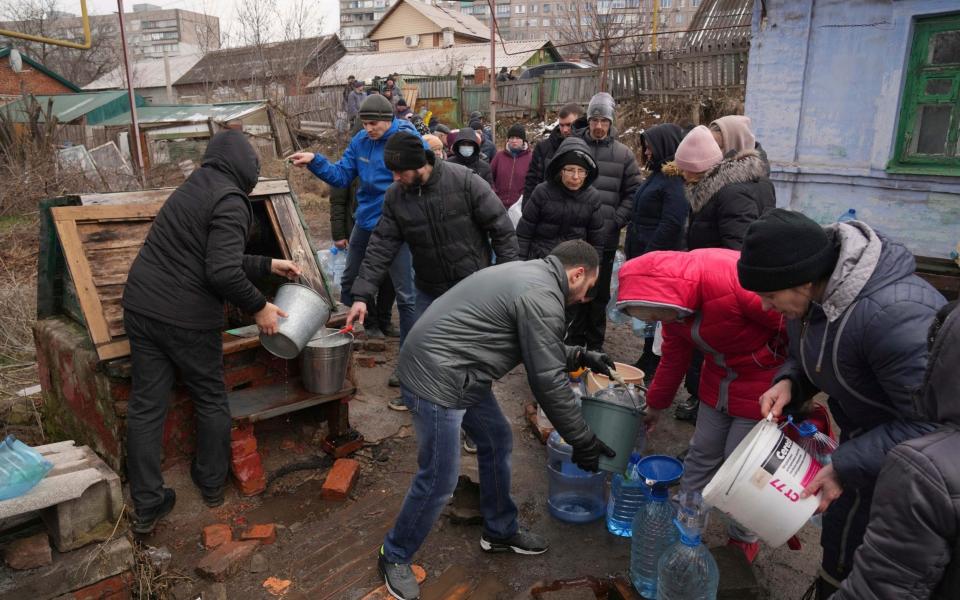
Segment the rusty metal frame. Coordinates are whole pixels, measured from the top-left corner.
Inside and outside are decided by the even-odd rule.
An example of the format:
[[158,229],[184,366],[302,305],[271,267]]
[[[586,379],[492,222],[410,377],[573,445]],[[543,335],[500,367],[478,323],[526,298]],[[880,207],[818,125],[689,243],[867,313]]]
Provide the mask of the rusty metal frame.
[[80,0],[82,24],[84,35],[84,42],[80,43],[61,40],[17,32],[8,30],[0,29],[0,35],[25,40],[77,49],[86,50],[92,48],[92,38],[88,13],[87,11],[86,0]]

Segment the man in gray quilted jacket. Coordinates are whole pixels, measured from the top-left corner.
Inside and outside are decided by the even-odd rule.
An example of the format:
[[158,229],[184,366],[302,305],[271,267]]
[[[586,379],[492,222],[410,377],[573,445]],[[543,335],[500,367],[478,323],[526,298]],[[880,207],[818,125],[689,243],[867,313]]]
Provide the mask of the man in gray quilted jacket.
[[510,496],[512,428],[500,410],[491,385],[522,362],[535,398],[557,430],[573,448],[573,461],[584,470],[597,471],[600,454],[611,457],[615,455],[586,424],[568,382],[567,372],[585,366],[607,375],[613,363],[606,355],[563,345],[566,306],[582,303],[598,277],[599,259],[596,250],[582,239],[560,243],[546,259],[500,264],[475,272],[434,301],[417,322],[401,350],[398,371],[403,399],[412,415],[418,443],[418,471],[411,484],[399,514],[380,551],[378,566],[392,596],[404,600],[419,598],[419,587],[409,565],[455,489],[460,471],[459,434],[461,425],[476,443],[484,525],[479,545],[483,551],[540,554],[547,550],[546,540],[518,526],[517,508]]

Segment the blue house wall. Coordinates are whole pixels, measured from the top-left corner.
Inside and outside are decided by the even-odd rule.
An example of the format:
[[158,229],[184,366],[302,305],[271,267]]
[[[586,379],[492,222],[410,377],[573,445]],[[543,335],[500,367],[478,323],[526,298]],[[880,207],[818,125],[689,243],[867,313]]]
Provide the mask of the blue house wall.
[[960,169],[956,177],[894,174],[884,171],[893,154],[906,67],[911,46],[915,18],[960,12],[957,0],[767,0],[755,2],[746,94],[745,113],[752,118],[757,138],[768,153],[779,206],[801,211],[822,223],[834,221],[849,208],[856,208],[858,218],[907,245],[917,255],[946,258],[960,240]]

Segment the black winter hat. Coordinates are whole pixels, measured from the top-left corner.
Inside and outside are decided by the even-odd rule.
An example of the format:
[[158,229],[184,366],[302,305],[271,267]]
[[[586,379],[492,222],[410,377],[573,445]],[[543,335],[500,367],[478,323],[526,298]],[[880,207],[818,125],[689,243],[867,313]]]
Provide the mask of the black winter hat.
[[364,99],[360,106],[359,113],[359,117],[361,121],[392,121],[394,117],[394,111],[393,106],[389,100],[383,96],[378,94],[373,94]]
[[401,131],[390,137],[384,148],[384,164],[390,171],[402,171],[421,168],[427,164],[426,151],[420,137],[410,133]]
[[747,230],[737,265],[739,281],[743,288],[757,292],[769,292],[789,289],[793,287],[827,278],[833,271],[839,258],[839,250],[821,226],[801,213],[777,208],[751,224]]
[[519,138],[524,141],[526,141],[526,137],[525,130],[522,124],[517,123],[508,128],[507,139],[515,137]]

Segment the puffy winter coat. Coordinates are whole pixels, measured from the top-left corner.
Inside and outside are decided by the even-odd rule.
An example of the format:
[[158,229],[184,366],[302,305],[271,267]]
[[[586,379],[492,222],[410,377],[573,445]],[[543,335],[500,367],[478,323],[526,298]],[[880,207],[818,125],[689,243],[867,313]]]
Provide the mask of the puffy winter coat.
[[440,296],[462,279],[491,264],[491,244],[499,262],[515,261],[518,257],[516,234],[502,204],[485,182],[465,167],[445,161],[436,161],[432,150],[424,152],[433,169],[426,183],[411,192],[397,182],[387,191],[382,218],[370,239],[358,275],[351,290],[353,295],[368,302],[376,296],[379,284],[386,275],[398,251],[404,242],[408,243],[412,255],[416,287],[433,296]]
[[[553,128],[545,138],[539,141],[534,148],[530,167],[527,172],[524,184],[523,198],[529,198],[536,186],[544,181],[546,168],[564,138],[558,126]],[[573,124],[573,129],[578,130],[588,125],[586,118],[581,116]]]
[[509,208],[519,198],[523,191],[524,181],[532,159],[532,151],[527,147],[516,155],[505,149],[496,154],[490,166],[493,180],[494,191],[503,203],[505,208]]
[[954,309],[947,317],[933,343],[919,408],[926,418],[941,424],[936,432],[903,443],[895,447],[886,458],[876,486],[869,523],[862,545],[856,553],[852,571],[832,598],[836,600],[937,599],[955,599],[960,591],[960,461],[960,368],[960,310]]
[[578,150],[589,157],[589,153],[585,143],[580,138],[570,137],[565,139],[548,168],[547,180],[537,186],[531,197],[523,202],[522,215],[516,227],[521,259],[526,260],[546,257],[559,242],[574,239],[583,239],[595,247],[599,253],[603,251],[605,240],[605,229],[598,192],[590,185],[596,180],[598,173],[596,165],[589,170],[581,188],[573,192],[560,182],[560,171],[564,164],[564,154]]
[[812,303],[805,318],[789,320],[790,356],[775,380],[790,379],[793,383],[792,403],[802,403],[818,391],[828,393],[830,411],[842,431],[840,447],[832,454],[832,464],[844,488],[871,487],[875,481],[884,458],[896,444],[931,431],[932,425],[915,409],[914,394],[920,389],[927,362],[926,329],[945,300],[933,287],[913,273],[916,267],[912,254],[900,244],[879,235],[866,224],[857,221],[827,225],[827,233],[840,250],[838,264],[827,283],[822,304]]
[[470,407],[490,392],[492,384],[523,362],[531,391],[557,431],[574,447],[590,442],[594,435],[583,419],[568,382],[567,372],[578,368],[579,348],[565,346],[563,342],[566,328],[565,303],[568,285],[565,269],[556,256],[547,259],[498,264],[473,274],[433,302],[411,330],[400,352],[397,377],[407,388],[427,400],[443,406],[462,409]]
[[372,231],[380,218],[385,190],[393,183],[393,174],[384,164],[383,151],[387,141],[398,131],[404,131],[419,136],[413,125],[407,121],[395,118],[390,127],[380,139],[371,140],[363,129],[354,136],[340,160],[333,164],[325,157],[317,153],[314,159],[308,166],[309,170],[325,182],[337,188],[347,188],[356,177],[361,178],[357,194],[357,208],[354,216],[356,224],[363,230]]
[[741,249],[746,230],[751,223],[776,206],[774,186],[765,175],[768,169],[756,152],[749,151],[736,158],[726,159],[705,174],[701,180],[687,189],[687,195],[691,208],[691,214],[687,236],[687,249],[718,247]]
[[270,257],[243,255],[248,233],[253,221],[253,212],[247,195],[255,187],[259,171],[259,161],[253,148],[241,132],[229,130],[215,135],[207,146],[201,167],[173,192],[158,213],[126,279],[122,301],[123,308],[175,326],[197,330],[220,329],[224,323],[223,301],[228,301],[250,315],[259,311],[266,303],[264,296],[248,279],[270,276]]
[[700,350],[705,358],[701,372],[698,397],[704,402],[722,412],[738,417],[760,420],[759,396],[769,388],[778,369],[783,363],[787,348],[784,320],[777,312],[763,310],[760,298],[739,286],[736,265],[740,253],[724,249],[703,249],[690,252],[652,252],[626,262],[620,269],[617,307],[646,306],[674,308],[686,317],[681,320],[663,325],[662,357],[647,395],[648,405],[656,409],[665,409],[671,404],[689,365],[694,349]]
[[662,166],[666,161],[671,161],[682,137],[682,130],[676,125],[667,123],[655,126],[645,131],[641,138],[641,146],[652,150],[652,161],[646,166],[652,173],[638,188],[633,201],[633,215],[627,230],[625,249],[628,258],[632,258],[650,251],[663,250],[681,250],[684,244],[683,234],[689,211],[689,206],[684,191],[683,177],[663,173]]
[[[478,175],[492,187],[494,183],[489,163],[480,152],[480,145],[477,141],[477,135],[476,131],[470,128],[465,128],[458,131],[455,141],[453,142],[451,152],[447,159],[447,161],[464,166],[468,168]],[[466,158],[462,156],[457,152],[457,148],[465,144],[474,147],[474,152],[471,156]]]
[[607,230],[605,246],[607,250],[615,250],[619,244],[619,231],[629,222],[632,212],[632,204],[634,195],[641,182],[640,171],[634,154],[627,146],[616,140],[616,129],[611,126],[608,136],[601,140],[592,139],[588,127],[572,135],[578,135],[586,142],[599,169],[599,175],[593,186],[599,191]]

